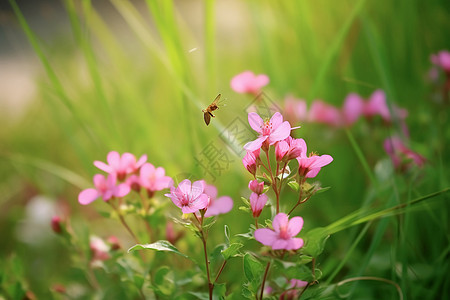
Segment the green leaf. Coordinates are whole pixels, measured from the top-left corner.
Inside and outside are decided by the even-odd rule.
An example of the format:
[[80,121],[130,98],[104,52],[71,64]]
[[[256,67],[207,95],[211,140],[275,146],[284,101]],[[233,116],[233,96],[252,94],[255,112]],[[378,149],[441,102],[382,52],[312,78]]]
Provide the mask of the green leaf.
[[213,299],[221,299],[219,300],[225,299],[226,289],[226,284],[224,283],[222,284],[215,284],[214,286],[213,295]]
[[315,194],[323,193],[323,192],[327,191],[332,187],[323,187],[325,188],[320,187],[319,188],[315,190]]
[[168,296],[173,294],[175,290],[174,278],[174,274],[172,270],[170,270],[170,268],[166,266],[162,266],[162,267],[158,269],[155,273],[154,278],[154,282],[155,292],[161,296]]
[[151,244],[137,244],[132,247],[128,249],[128,253],[138,250],[149,249],[149,250],[164,251],[171,252],[179,255],[192,260],[190,257],[182,253],[173,245],[168,241],[166,240],[160,240],[156,242]]
[[229,248],[230,244],[230,231],[228,226],[226,225],[225,224],[224,229],[226,241],[226,244]]
[[316,228],[308,232],[305,237],[306,243],[304,247],[302,248],[302,252],[313,257],[316,257],[322,253],[324,249],[326,241],[330,236],[325,228],[319,227],[321,228]]
[[272,183],[270,179],[265,176],[256,176],[256,177],[259,181],[263,181],[265,185],[266,185],[270,186]]
[[238,252],[239,254],[239,249],[243,247],[244,245],[241,243],[232,243],[229,247],[221,251],[222,255],[225,260],[227,260],[230,258],[237,256]]
[[207,231],[212,225],[214,225],[217,220],[215,217],[210,217],[208,218],[204,218],[202,226],[203,230]]
[[248,281],[259,280],[257,279],[261,280],[262,274],[264,268],[262,264],[252,255],[250,253],[246,253],[244,256],[244,264],[243,262],[244,268],[244,274]]
[[298,183],[299,182],[293,181],[291,181],[286,184],[292,189],[297,192],[299,191],[299,187],[300,187]]

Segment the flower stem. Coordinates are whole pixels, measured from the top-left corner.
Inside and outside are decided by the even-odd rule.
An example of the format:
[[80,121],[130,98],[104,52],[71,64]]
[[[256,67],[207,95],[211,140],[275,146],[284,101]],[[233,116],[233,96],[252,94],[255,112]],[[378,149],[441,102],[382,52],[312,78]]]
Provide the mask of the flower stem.
[[265,271],[261,287],[260,298],[260,300],[264,299],[263,298],[265,282],[267,277],[268,272],[270,265],[270,261],[268,261]]
[[211,282],[211,279],[209,267],[209,262],[207,252],[206,240],[205,233],[202,228],[203,218],[199,219],[195,213],[193,213],[194,217],[195,217],[199,224],[200,237],[203,245],[204,254],[205,258],[205,265],[208,283],[209,299],[212,300],[214,285],[215,284]]
[[217,282],[217,281],[223,270],[227,262],[227,260],[225,260],[222,265],[217,274],[213,284],[216,282]]
[[118,207],[113,204],[114,203],[110,201],[107,203],[110,203],[113,208],[117,213],[122,224],[134,239],[137,244],[141,244],[141,243],[138,238],[134,233],[126,222],[123,216],[119,210],[118,211]]

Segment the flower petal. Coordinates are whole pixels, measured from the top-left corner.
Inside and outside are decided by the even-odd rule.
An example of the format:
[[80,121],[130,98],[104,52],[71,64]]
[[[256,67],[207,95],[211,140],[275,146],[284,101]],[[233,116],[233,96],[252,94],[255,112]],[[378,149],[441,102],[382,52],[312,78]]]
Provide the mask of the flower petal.
[[228,213],[233,207],[233,200],[228,196],[222,196],[215,200],[208,208],[205,214],[205,217],[208,217],[220,214]]
[[304,243],[303,239],[299,238],[294,238],[287,240],[287,245],[285,249],[288,250],[296,250],[302,247]]
[[198,209],[203,209],[207,207],[209,203],[209,196],[205,194],[201,194],[192,201],[189,205],[190,207],[194,209],[195,207],[195,211],[200,210]]
[[261,229],[256,229],[254,233],[254,236],[257,241],[265,245],[270,246],[278,239],[278,236],[274,231],[267,228],[263,228]]
[[89,204],[95,200],[100,196],[99,192],[95,189],[91,188],[81,191],[78,197],[78,202],[83,205],[85,205]]
[[272,245],[272,249],[275,250],[279,250],[283,249],[290,250],[289,247],[289,241],[287,240],[281,239],[277,239]]
[[108,153],[107,157],[107,161],[110,166],[115,170],[120,167],[120,154],[116,151],[112,151]]
[[256,140],[249,142],[244,145],[244,149],[248,151],[254,151],[260,148],[262,148],[261,147],[263,143],[269,136],[261,136],[256,139]]
[[94,166],[95,166],[101,170],[108,173],[112,173],[114,171],[112,167],[108,165],[103,162],[99,161],[94,161]]
[[270,132],[269,138],[268,140],[270,145],[274,144],[275,142],[280,141],[285,139],[289,136],[291,131],[291,127],[288,121],[286,121],[279,125],[271,134]]
[[177,188],[177,194],[178,192],[185,195],[189,195],[191,194],[191,190],[192,186],[191,181],[188,179],[186,179],[181,182],[180,183]]
[[288,224],[287,233],[290,235],[288,236],[294,237],[299,233],[303,226],[303,220],[302,218],[297,216],[298,217],[293,217],[293,218],[289,220]]
[[124,183],[122,183],[115,187],[113,193],[115,197],[123,197],[127,195],[130,191],[130,186]]
[[333,161],[333,158],[329,155],[320,155],[322,156],[317,156],[317,158],[310,164],[309,168],[315,168],[322,167],[326,165],[327,165]]
[[254,112],[252,112],[248,114],[248,121],[253,130],[254,130],[260,134],[262,134],[262,130],[261,128],[264,124],[264,122],[262,118],[256,113]]
[[143,154],[145,155],[142,155],[136,163],[135,168],[136,166],[136,170],[137,169],[143,165],[147,160],[147,155]]
[[205,185],[205,181],[203,180],[197,180],[199,181],[195,181],[192,185],[191,192],[192,198],[193,200],[197,199],[200,195],[204,193]]
[[271,123],[273,128],[276,128],[283,123],[283,116],[278,112],[277,112],[271,117],[270,122]]
[[213,185],[211,185],[207,184],[206,186],[205,184],[204,193],[206,194],[212,199],[210,200],[215,200],[217,197],[218,193],[217,188]]
[[288,224],[288,220],[289,222],[288,216],[284,213],[278,213],[274,218],[272,224],[273,227],[276,232],[279,233],[281,227],[286,227]]

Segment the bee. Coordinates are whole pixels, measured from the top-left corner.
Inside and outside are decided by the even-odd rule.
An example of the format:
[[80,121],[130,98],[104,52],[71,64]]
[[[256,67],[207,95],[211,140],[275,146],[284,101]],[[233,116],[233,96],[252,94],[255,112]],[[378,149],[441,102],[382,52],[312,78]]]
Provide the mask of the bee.
[[207,126],[208,125],[209,125],[211,118],[216,116],[211,113],[219,108],[219,100],[221,96],[221,94],[218,94],[214,100],[207,108],[202,110],[202,111],[204,115],[204,120]]

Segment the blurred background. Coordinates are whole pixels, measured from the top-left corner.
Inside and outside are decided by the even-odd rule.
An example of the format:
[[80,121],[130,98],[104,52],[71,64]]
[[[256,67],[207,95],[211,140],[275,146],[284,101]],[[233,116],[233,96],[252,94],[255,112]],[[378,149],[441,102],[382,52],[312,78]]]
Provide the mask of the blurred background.
[[[269,104],[283,111],[286,97],[303,99],[309,104],[318,98],[340,109],[348,93],[355,92],[366,100],[377,89],[383,89],[388,103],[408,110],[408,147],[428,159],[424,167],[415,166],[407,170],[395,170],[383,147],[383,140],[392,135],[405,135],[397,121],[387,126],[381,119],[361,120],[346,129],[321,124],[296,122],[303,127],[293,134],[306,139],[309,151],[333,156],[334,162],[323,169],[317,179],[331,190],[315,197],[297,212],[305,219],[305,230],[326,226],[363,207],[382,209],[449,188],[449,103],[443,99],[441,91],[447,75],[442,71],[439,78],[429,76],[431,54],[450,48],[450,3],[444,0],[378,1],[240,1],[233,0],[131,1],[114,0],[78,1],[0,1],[0,262],[3,284],[16,278],[40,299],[49,299],[53,295],[49,286],[55,283],[67,283],[80,276],[71,263],[65,247],[51,230],[50,221],[53,215],[65,216],[80,233],[88,230],[98,236],[118,235],[127,250],[133,243],[117,221],[104,219],[99,212],[109,210],[101,200],[83,208],[77,201],[78,192],[92,185],[92,176],[99,171],[91,164],[95,160],[105,161],[108,151],[130,152],[138,156],[147,153],[149,162],[165,168],[167,175],[180,180],[185,177],[204,178],[219,188],[219,195],[231,195],[235,204],[233,211],[220,219],[215,228],[220,243],[224,224],[228,224],[233,234],[247,232],[251,217],[239,209],[241,196],[248,197],[247,183],[251,178],[242,165],[243,153],[239,143],[232,143],[224,137],[235,124],[247,124],[247,109],[254,101],[254,96],[237,93],[230,88],[230,79],[246,70],[269,75],[270,83],[262,89]],[[363,224],[337,233],[330,238],[320,259],[325,281],[336,282],[347,277],[367,275],[384,277],[399,283],[407,299],[445,299],[449,285],[448,272],[449,230],[447,193],[419,209],[371,223],[366,229]],[[397,298],[395,289],[364,281],[352,294],[355,299]],[[202,111],[220,92],[225,101],[208,127],[204,125]],[[226,157],[226,162],[218,168],[200,163],[206,150],[212,147]],[[286,203],[295,201],[295,193],[286,190]],[[222,279],[233,282],[233,274],[227,273]],[[239,261],[229,268],[239,269]],[[351,248],[351,255],[340,264]]]

